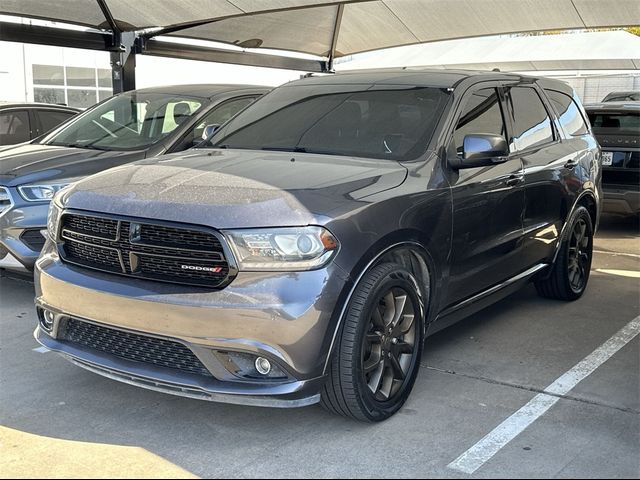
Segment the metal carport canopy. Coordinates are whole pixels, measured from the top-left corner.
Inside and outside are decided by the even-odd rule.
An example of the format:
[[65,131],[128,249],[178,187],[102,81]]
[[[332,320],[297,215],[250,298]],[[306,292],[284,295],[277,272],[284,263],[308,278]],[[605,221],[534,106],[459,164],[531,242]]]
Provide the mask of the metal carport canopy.
[[[306,0],[0,0],[0,14],[61,22],[103,30],[101,40],[82,40],[84,33],[62,33],[43,27],[0,24],[0,39],[5,40],[45,43],[40,37],[47,37],[49,43],[84,48],[98,48],[106,41],[105,50],[128,50],[137,53],[287,68],[311,71],[330,71],[334,58],[377,49],[450,39],[532,31],[617,27],[640,24],[640,0]],[[232,52],[150,40],[161,35],[219,42],[251,50]],[[255,54],[265,48],[315,55],[317,60]]]

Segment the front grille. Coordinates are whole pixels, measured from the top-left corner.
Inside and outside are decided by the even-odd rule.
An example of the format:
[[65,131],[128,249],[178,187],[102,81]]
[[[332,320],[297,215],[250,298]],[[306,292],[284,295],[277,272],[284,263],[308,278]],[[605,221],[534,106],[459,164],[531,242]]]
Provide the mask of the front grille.
[[58,339],[115,356],[124,359],[182,371],[187,373],[212,377],[211,374],[189,348],[177,342],[132,333],[101,326],[71,318],[67,320],[58,333]]
[[64,213],[61,220],[61,256],[64,261],[86,267],[118,274],[159,281],[219,288],[225,283],[229,275],[229,265],[226,259],[223,246],[217,235],[209,231],[150,223],[145,221],[115,219],[75,213]]
[[12,198],[10,194],[8,188],[0,186],[0,214],[10,209],[13,204]]
[[38,252],[41,251],[44,246],[46,240],[40,230],[27,230],[22,233],[20,237],[21,241],[31,249]]

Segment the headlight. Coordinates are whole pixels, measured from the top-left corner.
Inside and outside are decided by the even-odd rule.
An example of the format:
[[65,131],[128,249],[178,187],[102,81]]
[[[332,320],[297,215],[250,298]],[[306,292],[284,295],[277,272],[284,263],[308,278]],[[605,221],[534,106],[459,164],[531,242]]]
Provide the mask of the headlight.
[[58,191],[68,185],[68,183],[63,183],[61,184],[37,185],[27,185],[18,187],[18,191],[24,200],[33,202],[50,201]]
[[62,212],[62,208],[58,200],[59,196],[49,203],[49,207],[47,219],[47,233],[50,239],[55,242],[57,239],[57,234],[58,226],[60,218]]
[[278,228],[228,231],[224,232],[228,239],[238,262],[239,270],[250,271],[296,271],[309,270],[320,267],[326,264],[338,249],[338,242],[330,232],[323,227],[312,226],[308,227]]

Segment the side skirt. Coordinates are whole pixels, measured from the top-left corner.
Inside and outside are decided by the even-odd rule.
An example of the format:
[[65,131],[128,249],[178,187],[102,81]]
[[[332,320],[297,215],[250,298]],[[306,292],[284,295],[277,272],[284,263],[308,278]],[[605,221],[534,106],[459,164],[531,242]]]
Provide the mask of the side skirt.
[[427,337],[473,314],[506,297],[523,287],[536,274],[550,265],[543,262],[499,284],[494,286],[440,312],[434,321],[428,326]]

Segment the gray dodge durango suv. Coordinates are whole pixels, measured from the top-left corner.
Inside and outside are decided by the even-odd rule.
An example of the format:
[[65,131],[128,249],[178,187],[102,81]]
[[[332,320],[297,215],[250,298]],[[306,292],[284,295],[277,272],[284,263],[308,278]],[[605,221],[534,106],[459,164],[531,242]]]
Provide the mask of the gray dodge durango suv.
[[570,301],[581,297],[587,285],[600,206],[600,152],[581,105],[567,84],[556,81],[492,72],[389,70],[306,78],[277,88],[237,115],[217,132],[208,147],[115,168],[88,178],[58,192],[49,213],[47,243],[36,265],[37,341],[80,366],[107,377],[154,390],[208,400],[277,407],[296,407],[320,402],[330,411],[363,421],[383,421],[401,408],[415,381],[426,336],[534,281],[541,296]]

